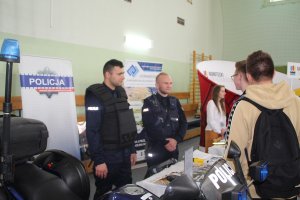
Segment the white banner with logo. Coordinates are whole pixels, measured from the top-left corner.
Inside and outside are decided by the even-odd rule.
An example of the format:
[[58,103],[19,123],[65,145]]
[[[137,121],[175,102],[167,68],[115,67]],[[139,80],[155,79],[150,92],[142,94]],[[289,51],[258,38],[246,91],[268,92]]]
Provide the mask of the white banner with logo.
[[[197,65],[197,70],[206,77],[210,80],[217,84],[223,85],[229,90],[237,94],[241,94],[241,91],[236,90],[235,86],[233,82],[230,77],[234,74],[235,70],[235,62],[231,61],[211,60],[213,61],[207,61],[199,62]],[[287,74],[286,74],[276,71],[273,80],[274,83],[278,83],[282,81],[286,81],[296,93],[298,95],[297,91],[299,91],[300,87],[300,80],[296,80],[300,78],[300,63],[288,62],[287,69]]]
[[145,132],[143,132],[142,123],[141,109],[143,104],[143,100],[147,97],[156,92],[155,85],[155,79],[158,74],[162,71],[162,64],[158,63],[138,61],[125,61],[125,77],[124,86],[126,90],[131,108],[133,109],[137,126],[138,134],[135,143],[135,147],[137,151],[137,161],[141,161],[145,160],[145,147],[146,143],[145,138]]
[[77,125],[74,86],[72,68],[71,62],[63,59],[42,57],[30,56],[22,56],[20,65],[19,65],[21,89],[23,113],[23,116],[27,118],[37,119],[45,123],[49,131],[49,135],[47,149],[57,149],[62,150],[80,159],[78,131]]
[[295,78],[299,79],[300,77],[300,63],[290,62],[288,62],[287,65],[287,74],[289,78]]

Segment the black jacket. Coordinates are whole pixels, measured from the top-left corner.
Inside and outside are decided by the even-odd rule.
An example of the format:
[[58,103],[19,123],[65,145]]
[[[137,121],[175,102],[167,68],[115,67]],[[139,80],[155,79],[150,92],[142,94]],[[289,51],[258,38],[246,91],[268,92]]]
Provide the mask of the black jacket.
[[144,100],[144,104],[142,108],[142,118],[144,129],[146,130],[148,143],[164,143],[166,138],[174,138],[178,143],[182,141],[187,129],[187,121],[179,100],[171,96],[163,97],[158,94],[154,94],[156,95],[152,95]]

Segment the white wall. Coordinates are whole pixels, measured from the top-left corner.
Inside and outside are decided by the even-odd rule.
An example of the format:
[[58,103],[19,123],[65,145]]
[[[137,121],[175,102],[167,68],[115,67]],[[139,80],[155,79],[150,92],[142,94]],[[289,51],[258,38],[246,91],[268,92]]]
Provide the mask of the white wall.
[[274,61],[275,65],[287,65],[287,61],[300,62],[300,11],[300,2],[296,3],[289,3],[281,5],[265,6],[265,0],[221,0],[222,6],[224,30],[224,59],[234,61],[244,59],[252,52],[260,49],[270,53]]
[[[145,55],[183,62],[190,62],[191,52],[196,49],[199,53],[203,51],[208,54],[212,54],[214,58],[221,58],[223,45],[223,30],[221,8],[219,0],[193,0],[193,5],[184,0],[132,0],[132,3],[128,3],[122,0],[88,0],[84,1],[80,0],[0,0],[0,32],[17,34],[27,36],[83,45],[94,47]],[[153,48],[147,52],[133,52],[123,47],[124,35],[129,32],[143,35],[153,40]],[[177,16],[185,19],[186,26],[177,25]]]

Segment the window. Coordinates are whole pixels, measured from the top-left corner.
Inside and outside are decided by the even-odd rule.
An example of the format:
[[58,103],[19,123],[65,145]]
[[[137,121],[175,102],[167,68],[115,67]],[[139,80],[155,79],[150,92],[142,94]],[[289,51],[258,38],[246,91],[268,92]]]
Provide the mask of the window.
[[270,6],[281,5],[291,3],[299,3],[300,1],[300,0],[264,0],[264,6]]

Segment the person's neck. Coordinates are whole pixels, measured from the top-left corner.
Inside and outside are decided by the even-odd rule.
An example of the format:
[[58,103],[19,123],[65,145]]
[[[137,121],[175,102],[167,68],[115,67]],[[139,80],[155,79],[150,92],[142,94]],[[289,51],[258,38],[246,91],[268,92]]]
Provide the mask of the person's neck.
[[167,94],[163,94],[159,91],[157,91],[159,95],[163,97],[167,97],[169,95]]
[[104,84],[109,88],[112,90],[115,90],[116,87],[109,82],[105,80],[104,79]]
[[254,84],[258,85],[271,84],[273,83],[272,79],[270,80],[264,80],[256,81],[251,84],[255,85]]
[[242,84],[241,89],[242,92],[246,92],[245,91],[248,85],[248,83],[244,83],[246,84]]

